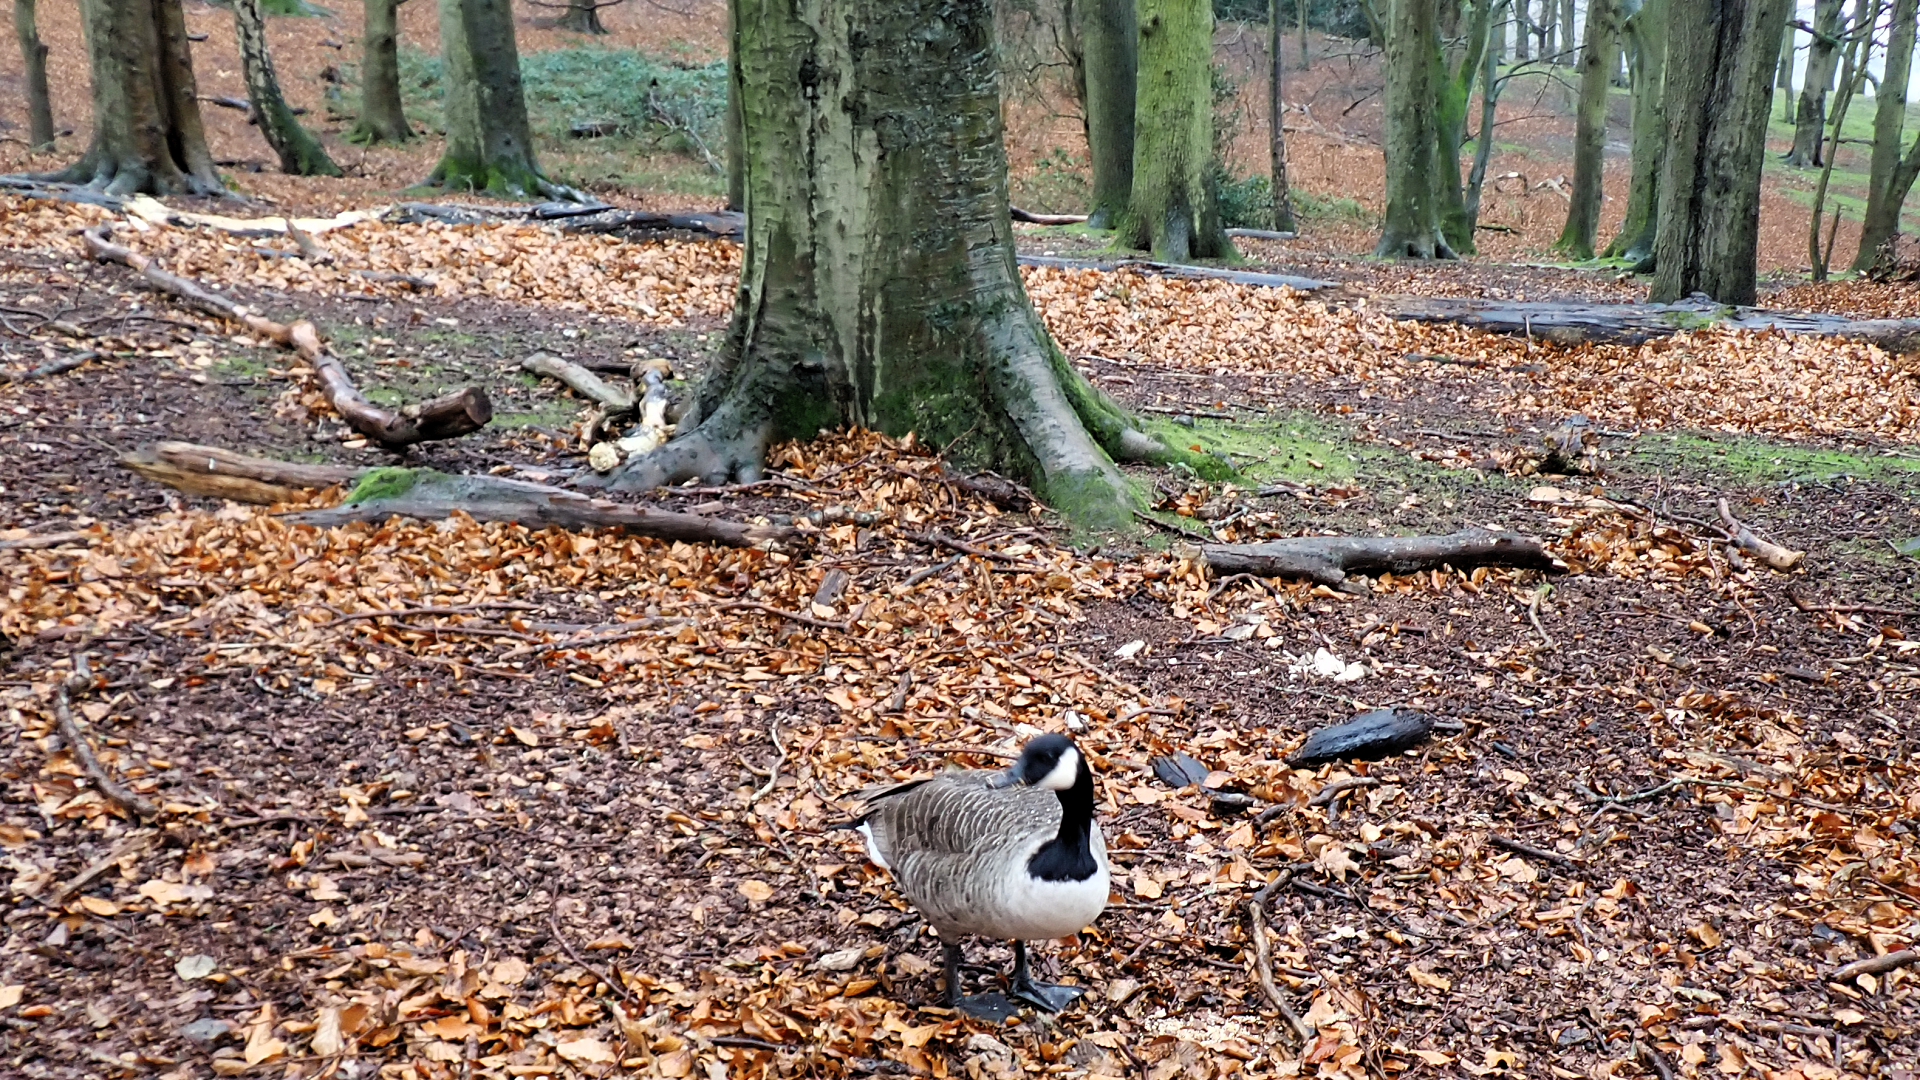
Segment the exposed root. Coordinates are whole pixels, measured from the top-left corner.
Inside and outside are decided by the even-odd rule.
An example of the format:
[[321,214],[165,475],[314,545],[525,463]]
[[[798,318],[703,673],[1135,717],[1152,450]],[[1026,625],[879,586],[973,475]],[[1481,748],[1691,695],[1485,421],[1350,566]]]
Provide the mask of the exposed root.
[[[764,477],[766,453],[771,440],[771,423],[764,420],[754,425],[741,424],[736,411],[726,406],[691,431],[642,456],[634,457],[599,482],[583,476],[577,482],[584,486],[604,486],[617,491],[640,491],[696,480],[712,485],[756,482]],[[714,433],[725,427],[734,433],[725,437]]]

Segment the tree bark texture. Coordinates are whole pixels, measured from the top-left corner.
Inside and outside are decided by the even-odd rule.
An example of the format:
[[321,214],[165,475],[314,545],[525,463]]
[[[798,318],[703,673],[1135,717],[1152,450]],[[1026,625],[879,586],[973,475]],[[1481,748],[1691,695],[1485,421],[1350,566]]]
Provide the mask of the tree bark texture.
[[297,120],[279,88],[270,55],[259,0],[230,0],[234,14],[235,28],[244,77],[260,130],[279,158],[283,173],[301,176],[342,176],[342,172],[319,143]]
[[565,198],[572,194],[546,180],[536,166],[522,82],[510,0],[439,0],[439,19],[445,91],[446,143],[442,157],[426,183],[454,190],[471,190],[512,197],[540,194]]
[[1226,256],[1231,249],[1218,216],[1210,170],[1213,161],[1212,70],[1213,15],[1210,0],[1138,0],[1138,68],[1132,188],[1120,239],[1133,248],[1150,249],[1157,259],[1177,262]]
[[[1270,72],[1268,103],[1270,126],[1270,185],[1272,201],[1272,227],[1275,231],[1288,232],[1296,231],[1288,184],[1284,132],[1282,24],[1280,18],[1281,0],[1269,0],[1269,50]],[[1306,0],[1294,0],[1303,13],[1306,9]],[[1302,26],[1304,44],[1304,14]]]
[[1791,23],[1797,0],[1789,0],[1789,20],[1783,27],[1778,61],[1775,71],[1774,86],[1783,108],[1783,120],[1793,120],[1792,76],[1794,64],[1795,42],[1795,31]]
[[1541,60],[1556,63],[1560,62],[1556,56],[1559,47],[1557,41],[1557,3],[1564,0],[1542,0],[1541,18],[1538,28],[1540,45],[1539,52]]
[[1819,166],[1823,163],[1822,146],[1826,116],[1826,97],[1831,88],[1838,60],[1839,37],[1843,0],[1816,0],[1813,27],[1815,31],[1809,46],[1807,66],[1797,104],[1793,145],[1785,159],[1788,164],[1803,167]]
[[1631,100],[1632,119],[1628,199],[1623,224],[1604,254],[1644,264],[1652,258],[1658,225],[1658,191],[1666,149],[1667,131],[1664,88],[1667,53],[1668,0],[1626,0],[1622,7],[1624,31],[1628,40],[1632,77]]
[[1559,63],[1566,66],[1572,66],[1575,62],[1574,51],[1577,43],[1575,34],[1576,16],[1574,0],[1560,0],[1559,14],[1560,18],[1561,56]]
[[29,119],[29,146],[35,149],[51,149],[55,136],[46,69],[47,47],[37,35],[35,0],[14,0],[13,15],[16,34],[22,52]]
[[398,37],[397,8],[399,0],[365,0],[361,77],[362,92],[359,116],[348,137],[352,141],[367,143],[397,143],[406,141],[414,136],[402,105],[397,49]]
[[1350,574],[1409,573],[1443,567],[1510,566],[1546,570],[1565,569],[1536,541],[1519,535],[1470,529],[1442,536],[1383,537],[1298,537],[1253,544],[1202,544],[1202,557],[1213,575],[1244,574],[1267,577],[1299,578],[1338,588],[1347,585]]
[[1531,55],[1530,38],[1532,27],[1529,10],[1531,0],[1515,0],[1513,7],[1513,55],[1517,64],[1529,59]]
[[1064,361],[1032,310],[1015,267],[990,4],[985,0],[738,0],[748,220],[740,284],[726,350],[710,367],[672,441],[611,475],[615,489],[640,489],[697,477],[713,482],[759,478],[768,446],[846,423],[946,447],[956,460],[1024,479],[1052,505],[1079,521],[1112,528],[1130,523],[1132,494],[1108,455],[1156,459],[1169,453]]
[[[1466,135],[1466,120],[1471,91],[1492,36],[1492,15],[1496,0],[1471,0],[1466,27],[1459,26],[1460,8],[1441,8],[1451,21],[1440,26],[1429,59],[1434,68],[1433,76],[1436,135],[1436,186],[1442,234],[1455,254],[1471,254],[1475,249],[1474,226],[1469,212],[1459,162]],[[1443,49],[1440,42],[1458,42]]]
[[1380,257],[1451,258],[1458,257],[1441,231],[1438,132],[1434,105],[1439,91],[1440,70],[1436,0],[1394,0],[1387,32],[1385,75],[1385,133],[1384,148],[1387,203],[1382,236],[1374,252]]
[[599,7],[606,6],[591,0],[568,0],[565,12],[555,23],[556,28],[592,35],[604,35],[609,33],[598,14]]
[[90,147],[78,162],[49,179],[84,184],[114,197],[137,193],[218,195],[224,192],[208,149],[198,103],[181,0],[82,0],[81,10],[91,69],[94,131]]
[[1088,141],[1092,176],[1092,198],[1088,223],[1094,228],[1110,228],[1125,215],[1132,194],[1135,145],[1135,123],[1139,25],[1133,0],[1075,0],[1074,13],[1083,60],[1085,133]]
[[745,208],[745,150],[743,140],[740,87],[738,12],[737,0],[727,0],[728,30],[728,75],[725,126],[727,143],[725,157],[727,176],[727,211],[743,212]]
[[1789,0],[1689,0],[1669,8],[1669,42],[1665,108],[1668,120],[1668,150],[1660,185],[1660,224],[1650,299],[1656,302],[1676,300],[1699,291],[1722,303],[1749,305],[1755,300],[1759,191],[1772,76]]
[[1574,259],[1583,260],[1593,258],[1603,194],[1604,150],[1611,69],[1618,49],[1612,0],[1587,0],[1585,34],[1578,65],[1580,77],[1576,118],[1574,161],[1567,217],[1554,249]]
[[1851,269],[1862,272],[1875,262],[1883,246],[1898,232],[1900,210],[1920,168],[1920,137],[1912,151],[1902,156],[1902,138],[1920,0],[1893,0],[1888,30],[1888,43],[1876,96],[1866,204],[1863,216],[1860,245]]

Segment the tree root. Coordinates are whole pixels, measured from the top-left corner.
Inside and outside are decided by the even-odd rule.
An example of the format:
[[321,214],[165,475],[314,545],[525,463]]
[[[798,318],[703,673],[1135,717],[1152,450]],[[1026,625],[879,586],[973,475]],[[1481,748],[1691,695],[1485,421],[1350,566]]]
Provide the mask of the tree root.
[[254,314],[230,299],[210,293],[189,279],[162,270],[154,260],[108,240],[110,226],[102,224],[86,229],[83,235],[88,250],[96,259],[121,263],[136,271],[154,288],[216,316],[241,323],[255,333],[291,349],[311,366],[332,406],[356,431],[390,449],[422,441],[457,437],[479,429],[491,419],[493,409],[485,393],[477,387],[469,387],[398,412],[374,404],[362,395],[339,360],[325,350],[312,323],[301,319],[287,326]]
[[[641,491],[697,480],[710,485],[757,482],[765,476],[765,456],[773,434],[770,420],[746,424],[733,406],[723,405],[721,409],[687,434],[677,437],[647,454],[635,456],[604,478],[581,477],[576,481],[583,486],[604,486],[613,491]],[[732,436],[715,435],[716,430],[733,429]]]
[[1442,567],[1510,566],[1553,571],[1566,569],[1536,541],[1514,534],[1471,529],[1444,536],[1386,537],[1298,537],[1253,544],[1206,544],[1200,550],[1209,570],[1218,575],[1246,573],[1260,576],[1300,578],[1353,593],[1365,589],[1349,581],[1349,574],[1405,573]]

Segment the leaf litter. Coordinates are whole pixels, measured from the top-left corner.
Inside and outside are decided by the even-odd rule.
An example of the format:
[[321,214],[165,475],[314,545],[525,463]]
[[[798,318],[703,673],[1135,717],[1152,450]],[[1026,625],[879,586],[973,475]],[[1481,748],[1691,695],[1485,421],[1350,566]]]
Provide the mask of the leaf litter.
[[[0,987],[13,1017],[52,1029],[49,1054],[96,1068],[320,1075],[647,1075],[1183,1075],[1646,1074],[1650,1052],[1679,1075],[1834,1076],[1914,1059],[1912,969],[1824,983],[1833,965],[1913,945],[1920,876],[1912,832],[1920,791],[1898,723],[1920,686],[1909,643],[1887,619],[1788,609],[1767,570],[1737,569],[1684,524],[1576,492],[1536,492],[1543,531],[1572,572],[1545,603],[1532,571],[1383,576],[1363,602],[1303,585],[1213,583],[1186,550],[1117,559],[1075,551],[1044,517],[1006,515],[940,481],[935,461],[910,442],[850,432],[778,449],[779,498],[747,513],[839,509],[789,550],[725,550],[460,520],[311,529],[252,508],[176,509],[48,549],[0,551],[0,629],[33,660],[0,690],[13,740],[6,832],[14,938],[61,956]],[[1034,731],[1062,728],[1094,754],[1116,874],[1116,907],[1050,962],[1097,993],[1062,1017],[988,1029],[937,1009],[937,971],[917,920],[833,823],[848,792],[954,762],[989,766]],[[1046,270],[1028,278],[1063,346],[1174,365],[1361,379],[1389,398],[1420,362],[1370,360],[1420,348],[1558,364],[1547,346],[1383,322],[1282,294],[1137,278],[1125,318],[1101,292],[1117,282]],[[1310,726],[1395,701],[1460,723],[1402,759],[1304,770],[1283,763]],[[161,811],[143,824],[93,789],[53,735],[51,696],[74,644],[91,650],[97,685],[76,702],[105,765]],[[1304,1046],[1270,1010],[1254,977],[1244,902],[1280,871],[1294,875],[1272,907],[1272,976],[1313,1028]],[[1583,591],[1619,610],[1599,658],[1540,641],[1525,612],[1569,612]],[[1811,623],[1815,640],[1847,646],[1809,679],[1772,655]],[[1176,791],[1154,780],[1149,759],[1171,753],[1204,763],[1205,783]],[[924,540],[935,532],[1001,553],[907,580],[947,558]],[[1227,526],[1235,540],[1288,533],[1285,516],[1253,512]],[[108,956],[131,939],[152,971],[107,975]],[[1697,334],[1729,359],[1777,340]],[[1684,424],[1692,388],[1646,404]],[[496,237],[466,249],[530,274]],[[1246,492],[1180,492],[1189,510]],[[829,570],[850,575],[839,594],[815,605]],[[74,1012],[108,978],[126,991]],[[136,989],[169,1006],[137,1021]],[[1334,657],[1344,682],[1315,674],[1317,653]]]

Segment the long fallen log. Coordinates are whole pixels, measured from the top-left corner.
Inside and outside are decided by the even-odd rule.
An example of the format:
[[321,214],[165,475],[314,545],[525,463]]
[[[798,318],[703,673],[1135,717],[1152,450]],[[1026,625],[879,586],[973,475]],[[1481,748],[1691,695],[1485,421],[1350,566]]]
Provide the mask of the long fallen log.
[[83,236],[90,253],[97,259],[121,263],[136,271],[150,286],[215,316],[240,323],[256,334],[293,350],[313,369],[329,402],[354,430],[391,449],[423,441],[450,438],[476,431],[492,418],[492,406],[483,390],[471,386],[397,412],[375,404],[362,395],[339,360],[326,351],[313,325],[304,319],[285,325],[255,314],[230,299],[209,292],[191,280],[161,269],[154,260],[108,240],[110,226],[103,224],[86,229]]
[[451,475],[423,469],[380,468],[365,474],[345,505],[285,515],[290,522],[323,526],[382,520],[395,516],[435,520],[460,512],[479,520],[513,522],[533,527],[556,526],[563,528],[615,527],[660,539],[745,546],[791,538],[797,531],[791,527],[755,525],[699,515],[669,511],[600,499],[558,487],[486,475]]
[[1705,302],[1621,304],[1484,300],[1475,298],[1392,296],[1367,298],[1364,307],[1401,320],[1456,324],[1496,333],[1529,336],[1562,344],[1593,343],[1637,344],[1686,330],[1716,328],[1837,337],[1872,343],[1891,352],[1920,351],[1920,319],[1855,319],[1840,315],[1721,305]]
[[291,463],[239,454],[222,448],[165,440],[152,446],[121,454],[120,464],[145,478],[196,495],[262,505],[286,502],[301,498],[306,491],[350,483],[369,470],[355,467]]
[[1221,280],[1236,284],[1289,288],[1301,291],[1312,291],[1340,287],[1337,282],[1285,274],[1230,270],[1136,259],[1108,260],[1028,255],[1021,255],[1018,260],[1021,265],[1069,269],[1089,269],[1109,272],[1128,269],[1165,276],[1190,279]]
[[1380,537],[1297,537],[1252,544],[1202,544],[1203,560],[1214,575],[1247,574],[1263,577],[1299,578],[1348,591],[1365,591],[1348,581],[1353,574],[1409,573],[1443,567],[1507,566],[1553,571],[1566,569],[1536,541],[1517,534],[1471,529],[1442,536]]

